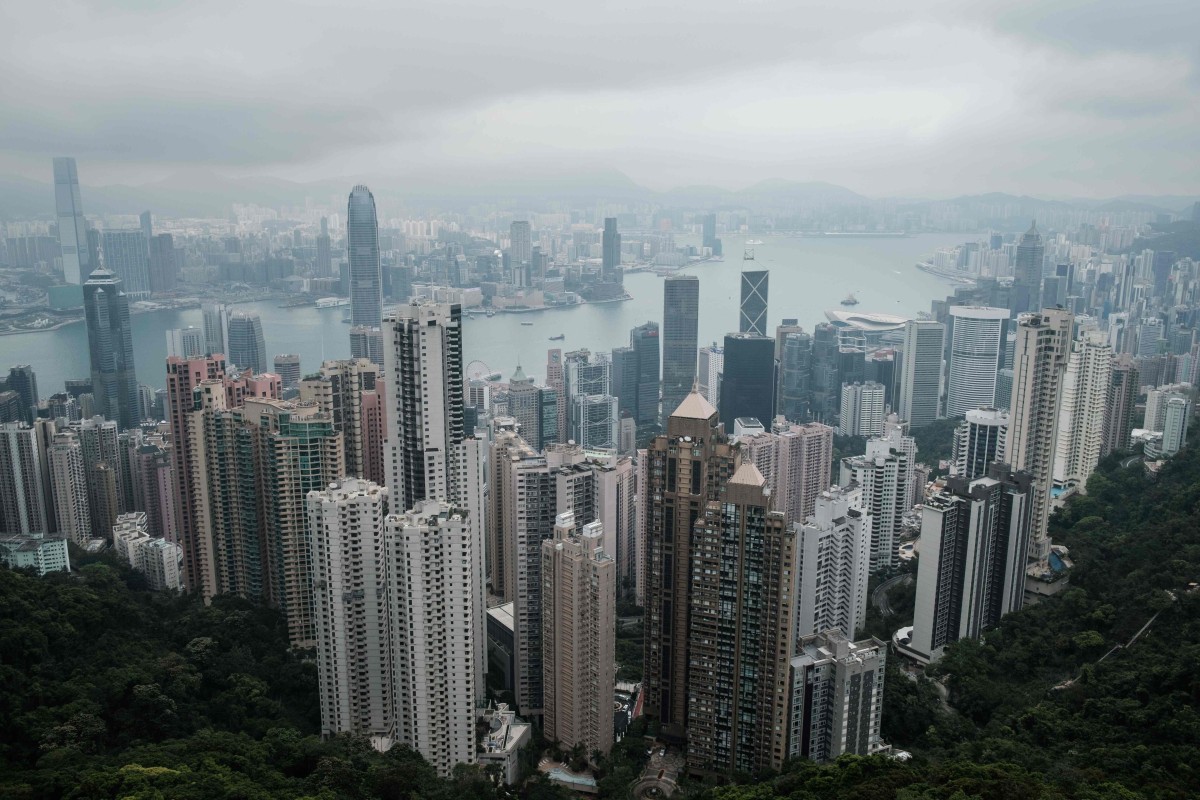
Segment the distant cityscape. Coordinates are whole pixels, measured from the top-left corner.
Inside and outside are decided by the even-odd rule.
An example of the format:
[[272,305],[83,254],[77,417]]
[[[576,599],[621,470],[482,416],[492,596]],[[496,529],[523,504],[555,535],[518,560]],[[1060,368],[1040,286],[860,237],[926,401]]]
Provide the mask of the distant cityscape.
[[[845,754],[911,757],[881,733],[887,663],[915,678],[940,662],[947,648],[1071,587],[1072,552],[1051,537],[1051,518],[1112,454],[1153,474],[1186,447],[1200,373],[1200,204],[1174,210],[1129,201],[1089,207],[990,197],[904,204],[773,197],[717,207],[615,201],[520,210],[490,204],[463,210],[385,203],[361,183],[334,202],[282,208],[234,204],[224,219],[88,213],[75,158],[53,159],[55,218],[6,219],[0,266],[0,344],[12,365],[0,389],[0,558],[43,574],[72,569],[72,558],[110,553],[143,575],[149,589],[212,598],[236,594],[280,611],[293,649],[309,656],[319,675],[321,736],[360,735],[380,752],[407,745],[448,778],[459,764],[492,765],[497,782],[516,785],[535,739],[578,755],[546,772],[569,789],[594,794],[601,763],[639,717],[652,723],[664,766],[644,780],[665,797],[685,778],[719,781],[780,771],[790,758],[827,762]],[[865,307],[854,291],[819,319],[799,319],[773,265],[756,258],[755,248],[782,237],[899,239],[940,229],[963,239],[900,269],[935,276],[945,290],[920,313]],[[587,341],[566,311],[539,364],[514,362],[501,372],[469,357],[470,318],[632,301],[627,275],[662,281],[663,308],[614,348]],[[296,350],[274,353],[252,301],[344,312],[347,357],[306,361]],[[133,319],[140,311],[199,307],[202,325],[166,330],[165,384],[137,373]],[[38,387],[50,364],[24,363],[22,342],[82,320],[89,373]],[[737,269],[739,293],[725,309],[729,333],[713,343],[701,337],[701,302],[715,269]],[[877,636],[866,622],[880,585],[915,584],[911,623]],[[620,643],[627,628],[641,631],[635,657]]]

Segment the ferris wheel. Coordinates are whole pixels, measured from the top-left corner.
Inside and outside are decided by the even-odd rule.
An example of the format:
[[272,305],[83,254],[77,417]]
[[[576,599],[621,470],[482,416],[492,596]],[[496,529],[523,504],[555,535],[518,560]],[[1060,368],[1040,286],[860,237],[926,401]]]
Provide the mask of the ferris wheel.
[[495,372],[484,362],[480,360],[473,360],[466,367],[465,373],[468,380],[485,380],[491,375]]

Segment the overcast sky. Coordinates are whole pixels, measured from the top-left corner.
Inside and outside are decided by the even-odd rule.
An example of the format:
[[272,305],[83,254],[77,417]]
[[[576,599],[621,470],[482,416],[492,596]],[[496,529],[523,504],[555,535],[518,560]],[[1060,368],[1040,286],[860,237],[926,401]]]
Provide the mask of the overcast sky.
[[1107,196],[1128,193],[1200,192],[1200,3],[1195,0],[896,2],[733,0],[606,2],[487,0],[290,2],[9,0],[0,36],[0,171],[48,180],[50,155],[75,155],[85,183],[140,183],[194,167],[235,175],[269,175],[298,180],[366,175],[400,176],[419,168],[580,170],[612,166],[652,189],[703,183],[738,188],[766,178],[830,181],[869,195],[935,196],[994,190],[1050,196]]

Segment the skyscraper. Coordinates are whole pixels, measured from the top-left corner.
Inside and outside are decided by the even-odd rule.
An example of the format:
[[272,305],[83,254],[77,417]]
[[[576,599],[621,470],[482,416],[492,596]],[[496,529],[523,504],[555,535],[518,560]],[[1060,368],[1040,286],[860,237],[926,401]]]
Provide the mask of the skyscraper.
[[328,217],[321,217],[320,224],[320,232],[316,240],[317,254],[316,252],[315,274],[319,277],[333,277],[331,239],[328,228]]
[[1186,397],[1174,396],[1168,399],[1166,403],[1161,451],[1162,455],[1168,457],[1175,455],[1185,446],[1190,417],[1192,416],[1192,401]]
[[749,333],[726,334],[724,342],[724,370],[721,389],[720,404],[721,420],[727,430],[733,430],[733,421],[740,417],[753,417],[765,424],[774,417],[773,398],[774,340],[761,335]]
[[166,332],[167,348],[167,357],[192,358],[203,356],[206,352],[206,343],[203,329],[192,327],[181,329],[171,329]]
[[1108,395],[1112,372],[1112,350],[1103,334],[1098,331],[1081,330],[1071,344],[1071,352],[1064,377],[1054,458],[1053,481],[1055,486],[1063,488],[1084,486],[1100,460],[1103,447]]
[[963,638],[976,638],[987,628],[996,626],[1002,616],[1021,607],[1024,593],[1032,507],[1032,477],[1025,473],[1011,472],[1006,464],[991,464],[987,477],[972,480],[949,478],[946,488],[925,502],[922,512],[921,547],[912,639],[909,648],[923,660],[938,660],[946,645]]
[[531,263],[532,257],[532,235],[529,221],[518,221],[510,223],[510,266],[515,271],[523,265]]
[[267,358],[265,342],[260,315],[254,313],[236,312],[229,316],[227,338],[227,362],[242,370],[248,369],[255,373],[267,372]]
[[699,302],[699,278],[692,275],[671,275],[664,280],[664,294],[662,366],[662,408],[668,412],[678,406],[691,390],[697,376],[696,367],[698,338]]
[[803,422],[810,418],[812,411],[813,363],[813,336],[801,331],[783,333],[782,342],[777,334],[777,348],[779,352],[776,387],[776,413],[792,421]]
[[779,768],[785,760],[788,734],[788,697],[782,689],[788,678],[788,657],[793,651],[795,624],[794,585],[797,561],[795,529],[787,526],[783,513],[773,511],[766,480],[752,463],[743,462],[726,484],[720,501],[708,503],[696,523],[691,559],[693,563],[688,589],[690,595],[687,756],[690,773],[725,775]]
[[660,340],[658,323],[647,322],[630,330],[630,344],[636,366],[635,374],[636,378],[634,417],[640,443],[656,434],[660,424],[659,411],[660,377]]
[[179,267],[179,263],[172,235],[168,233],[162,233],[154,236],[149,240],[150,289],[152,293],[170,292],[176,290]]
[[1130,445],[1130,434],[1132,430],[1135,410],[1140,389],[1138,368],[1133,358],[1127,355],[1118,355],[1113,358],[1109,387],[1106,392],[1105,417],[1103,442],[1101,450],[1101,458],[1117,450],[1126,450]]
[[382,368],[384,359],[383,355],[384,339],[382,329],[378,327],[358,326],[352,326],[349,331],[350,339],[350,351],[352,359],[366,359]]
[[784,513],[788,524],[804,522],[814,511],[814,504],[818,496],[830,486],[834,429],[820,423],[795,424],[776,416],[770,430],[740,437],[737,442],[743,459],[754,463],[767,480],[773,499],[773,508]]
[[205,342],[205,354],[228,356],[227,349],[229,313],[228,306],[220,303],[202,304],[203,323]]
[[280,376],[284,389],[294,389],[298,387],[301,377],[301,369],[300,356],[296,354],[276,354],[273,360],[274,373]]
[[602,548],[603,525],[593,521],[578,529],[574,512],[569,510],[556,515],[553,538],[541,541],[543,686],[544,705],[543,724],[546,738],[567,750],[581,744],[588,755],[597,751],[606,755],[613,744],[613,703],[602,701],[613,694],[615,681],[616,573],[614,558]]
[[376,209],[373,195],[365,185],[356,185],[349,196],[347,211],[347,246],[349,262],[349,291],[351,302],[351,322],[352,326],[380,327],[382,320],[382,278]]
[[955,430],[953,450],[954,475],[969,481],[984,477],[991,463],[1005,460],[1005,444],[1009,422],[1009,412],[990,407],[967,410],[964,419]]
[[109,419],[118,422],[122,428],[133,428],[138,424],[137,403],[137,387],[128,299],[122,290],[121,280],[103,267],[92,271],[83,288],[93,395],[96,409]]
[[1034,222],[1029,229],[1022,237],[1016,249],[1014,268],[1013,272],[1014,278],[1013,290],[1011,296],[1013,305],[1011,310],[1017,314],[1036,310],[1040,297],[1045,249],[1041,235]]
[[86,545],[92,534],[87,481],[81,447],[77,435],[71,430],[56,434],[48,456],[50,465],[53,507],[59,533],[81,547]]
[[121,280],[125,293],[136,299],[144,299],[150,295],[150,278],[149,247],[141,229],[134,230],[105,230],[102,237],[105,267]]
[[1006,458],[1014,469],[1029,473],[1033,480],[1031,488],[1032,522],[1029,558],[1037,562],[1048,558],[1050,544],[1047,534],[1056,440],[1064,377],[1069,357],[1073,317],[1070,312],[1059,309],[1047,309],[1041,312],[1021,316],[1018,321],[1009,429],[1006,444]]
[[23,419],[27,424],[33,425],[35,413],[39,400],[36,375],[30,365],[17,365],[10,368],[7,383],[9,390],[16,392],[20,398],[23,409]]
[[762,337],[767,335],[768,292],[769,272],[764,269],[754,271],[742,271],[741,276],[741,296],[739,308],[739,333],[752,334]]
[[654,438],[645,455],[647,481],[639,489],[646,516],[645,606],[646,610],[644,712],[661,723],[664,734],[683,742],[688,722],[689,623],[692,580],[692,547],[694,527],[707,503],[717,501],[736,464],[735,452],[719,423],[716,409],[697,392],[692,392],[669,417],[666,432]]
[[[712,345],[700,348],[697,385],[702,396],[715,407],[719,407],[719,392],[724,363],[724,348],[715,342]],[[669,413],[671,407],[664,402],[664,413]]]
[[951,418],[964,416],[971,408],[995,405],[998,370],[1004,366],[1004,347],[1006,342],[1009,313],[1008,309],[974,306],[953,306],[949,308],[948,355],[945,415]]
[[821,493],[814,503],[814,511],[798,529],[798,592],[795,600],[797,607],[795,623],[797,639],[834,628],[857,631],[865,626],[870,569],[871,517],[859,507],[859,492],[857,488],[835,487]]
[[602,269],[601,278],[605,281],[610,282],[619,280],[621,265],[621,236],[617,227],[617,219],[613,217],[604,218],[604,228],[602,236]]
[[546,384],[548,388],[554,391],[556,397],[557,413],[557,429],[555,441],[563,442],[567,441],[567,398],[562,349],[552,348],[547,351],[547,359]]
[[45,534],[49,532],[42,478],[41,454],[35,430],[22,423],[10,422],[0,424],[0,532],[7,534]]
[[907,420],[913,428],[920,428],[930,424],[938,418],[942,376],[942,362],[945,326],[939,322],[928,320],[911,320],[905,324],[902,363],[897,406],[900,417]]
[[878,436],[883,433],[884,411],[884,385],[870,381],[863,383],[847,383],[842,385],[838,432],[844,436],[860,436],[867,437]]
[[87,239],[87,226],[82,207],[80,188],[75,159],[71,157],[55,157],[53,161],[57,223],[65,283],[78,285],[82,284],[98,264],[92,262]]
[[842,458],[839,485],[845,487],[853,483],[862,493],[861,508],[870,516],[872,529],[871,544],[871,570],[875,571],[893,566],[898,561],[897,540],[902,527],[902,516],[909,508],[909,492],[908,481],[911,463],[909,454],[893,447],[893,442],[886,439],[872,439],[867,442],[866,455]]

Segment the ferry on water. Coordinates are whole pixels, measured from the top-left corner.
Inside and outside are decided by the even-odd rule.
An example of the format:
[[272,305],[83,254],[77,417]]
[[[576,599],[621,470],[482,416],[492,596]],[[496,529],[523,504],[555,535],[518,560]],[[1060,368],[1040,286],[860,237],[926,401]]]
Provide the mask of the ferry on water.
[[346,306],[350,304],[350,299],[333,296],[316,299],[315,305],[318,309]]

